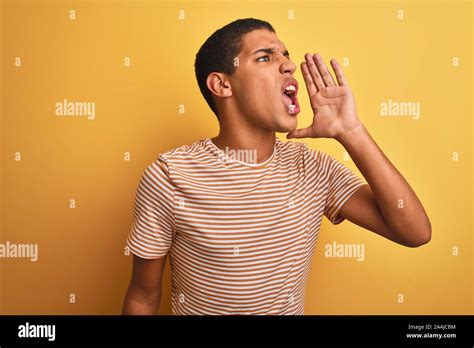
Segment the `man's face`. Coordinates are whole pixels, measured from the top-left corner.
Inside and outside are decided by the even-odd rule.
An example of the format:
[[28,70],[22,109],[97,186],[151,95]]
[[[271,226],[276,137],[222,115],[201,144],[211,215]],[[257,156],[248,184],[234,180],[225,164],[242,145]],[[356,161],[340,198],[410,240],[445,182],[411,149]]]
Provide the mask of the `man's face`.
[[[278,132],[289,132],[297,127],[297,115],[299,111],[299,106],[296,96],[298,89],[297,81],[293,77],[296,67],[294,63],[289,59],[289,55],[284,45],[278,38],[275,33],[265,30],[255,30],[243,36],[241,50],[238,56],[238,65],[233,75],[229,77],[232,88],[232,94],[240,111],[250,124],[263,129]],[[285,93],[285,88],[292,84],[295,88],[290,87],[286,93],[293,94],[288,97]]]

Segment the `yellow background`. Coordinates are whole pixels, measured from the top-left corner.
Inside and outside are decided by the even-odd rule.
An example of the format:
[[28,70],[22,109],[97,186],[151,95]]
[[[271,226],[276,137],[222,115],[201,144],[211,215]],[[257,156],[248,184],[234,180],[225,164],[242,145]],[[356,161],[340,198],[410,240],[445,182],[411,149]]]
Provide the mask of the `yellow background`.
[[[27,259],[0,259],[0,314],[119,314],[131,273],[131,256],[124,253],[125,240],[131,224],[134,194],[142,171],[160,152],[218,134],[218,123],[199,92],[194,73],[194,57],[201,44],[213,31],[238,18],[252,17],[270,21],[298,66],[305,52],[320,52],[325,60],[349,58],[349,66],[343,67],[355,96],[359,115],[374,139],[415,190],[431,219],[434,234],[429,244],[415,249],[400,246],[346,221],[334,227],[324,218],[307,288],[306,314],[473,314],[472,193],[472,4],[468,2],[235,2],[83,1],[1,1],[1,122],[2,207],[0,243],[38,243],[40,257],[35,263]],[[379,114],[380,102],[390,100],[421,102],[421,118],[383,117]],[[96,118],[55,116],[55,103],[63,100],[96,102]],[[324,245],[332,243],[364,243],[365,261],[324,257]],[[304,139],[311,147],[322,149],[359,174],[351,160],[343,161],[344,148],[333,139]],[[312,116],[305,88],[300,91],[299,127],[310,125]],[[160,314],[170,314],[170,269],[167,263]],[[452,57],[459,57],[459,67],[452,67]],[[300,68],[294,75],[303,87]],[[131,67],[124,66],[124,57],[131,57]],[[21,67],[15,67],[15,57],[21,57]],[[69,199],[76,200],[76,208],[69,208]],[[124,161],[124,152],[130,152],[131,161]],[[453,152],[459,152],[459,161],[452,161]],[[21,152],[21,161],[15,161],[15,152]],[[459,248],[459,256],[453,256],[453,247]],[[179,113],[179,105],[186,107],[183,115]],[[184,10],[184,19],[179,19],[179,10]],[[68,18],[73,9],[77,18]],[[405,19],[397,18],[401,9]],[[72,304],[70,294],[76,295]]]

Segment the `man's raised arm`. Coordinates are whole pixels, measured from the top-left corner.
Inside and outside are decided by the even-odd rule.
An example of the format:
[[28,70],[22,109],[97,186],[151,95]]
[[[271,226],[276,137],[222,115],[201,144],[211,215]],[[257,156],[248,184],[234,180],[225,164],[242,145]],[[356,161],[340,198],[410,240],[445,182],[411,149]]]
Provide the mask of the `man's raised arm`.
[[314,114],[313,124],[306,128],[293,130],[287,136],[288,138],[321,137],[336,139],[343,145],[366,180],[370,187],[362,187],[344,203],[340,211],[340,215],[359,225],[400,244],[411,247],[415,247],[428,243],[431,238],[431,225],[428,217],[420,201],[408,183],[383,153],[372,138],[358,117],[354,97],[341,68],[334,58],[330,61],[336,76],[337,84],[323,61],[320,55],[305,54],[306,62],[300,64]]

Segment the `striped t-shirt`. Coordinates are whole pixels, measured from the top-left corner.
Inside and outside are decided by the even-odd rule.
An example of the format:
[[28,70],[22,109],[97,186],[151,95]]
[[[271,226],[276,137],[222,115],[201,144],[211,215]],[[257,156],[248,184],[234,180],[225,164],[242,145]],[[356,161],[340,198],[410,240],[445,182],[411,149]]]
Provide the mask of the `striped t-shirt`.
[[209,137],[162,154],[144,170],[136,192],[132,226],[126,242],[132,253],[147,259],[159,258],[169,253],[172,278],[172,315],[304,315],[305,286],[323,215],[335,225],[345,220],[339,213],[341,207],[365,182],[334,158],[318,150],[311,150],[305,143],[283,142],[276,137],[273,154],[263,163],[252,164],[229,157],[227,153],[216,146]]

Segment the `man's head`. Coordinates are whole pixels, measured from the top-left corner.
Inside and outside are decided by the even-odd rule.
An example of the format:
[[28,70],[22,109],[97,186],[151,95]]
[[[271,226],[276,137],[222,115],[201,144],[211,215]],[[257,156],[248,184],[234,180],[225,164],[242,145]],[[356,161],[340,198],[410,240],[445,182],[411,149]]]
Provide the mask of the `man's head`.
[[195,69],[199,87],[209,106],[219,119],[224,115],[231,114],[244,119],[248,124],[271,131],[288,132],[297,127],[296,115],[299,111],[299,106],[296,99],[296,91],[290,99],[284,93],[285,88],[290,84],[296,85],[297,90],[297,83],[292,76],[297,67],[289,59],[289,55],[283,43],[279,40],[273,27],[267,22],[256,19],[249,18],[237,20],[221,28],[211,35],[202,46],[196,56]]

